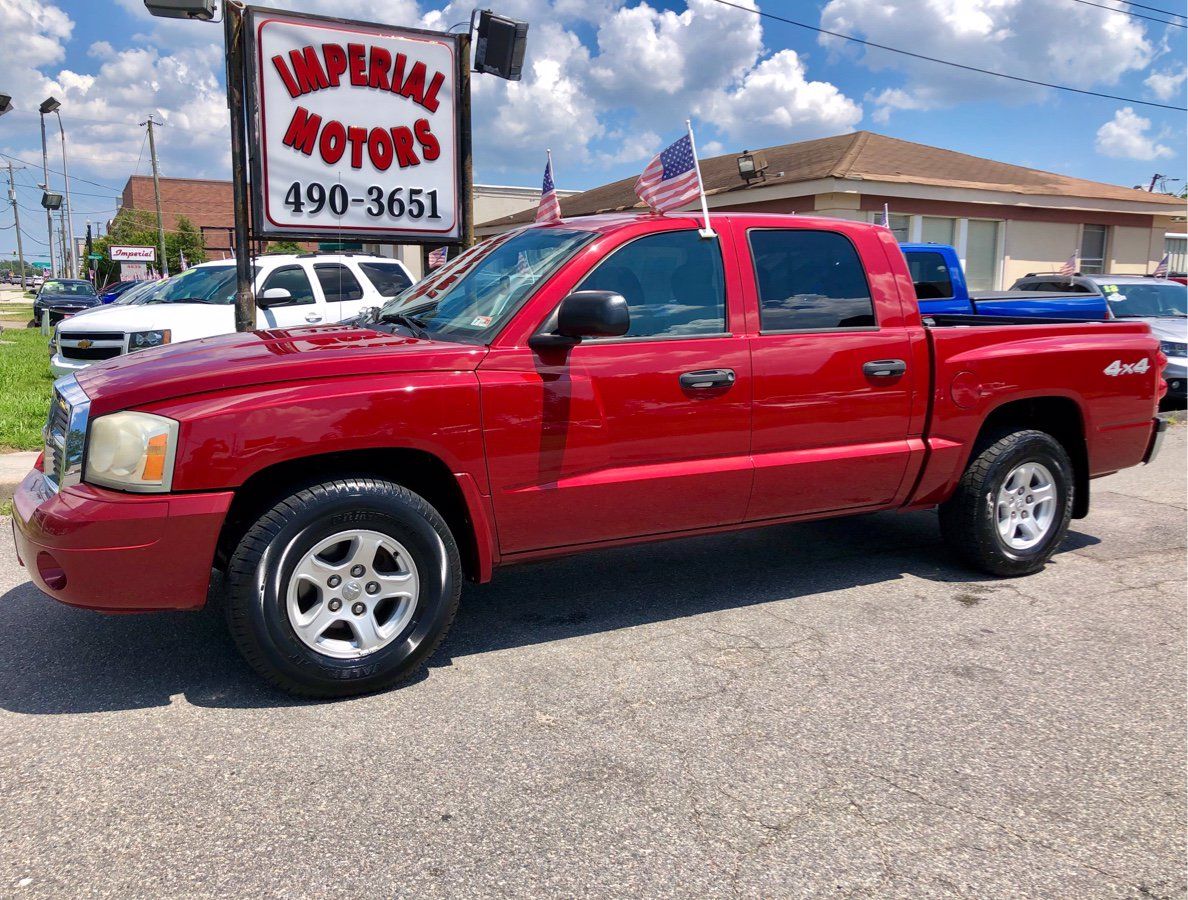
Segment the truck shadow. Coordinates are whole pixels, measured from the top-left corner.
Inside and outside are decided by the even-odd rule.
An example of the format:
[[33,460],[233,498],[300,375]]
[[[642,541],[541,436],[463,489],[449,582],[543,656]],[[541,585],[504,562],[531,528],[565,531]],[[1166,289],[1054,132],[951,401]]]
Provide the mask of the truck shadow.
[[[830,592],[894,581],[907,575],[953,585],[951,609],[970,596],[970,585],[994,581],[957,565],[939,541],[932,513],[886,513],[609,550],[503,570],[490,585],[464,587],[461,608],[451,633],[430,664],[427,678],[441,677],[440,669],[461,657],[771,602],[828,602]],[[71,714],[167,706],[179,694],[194,705],[217,708],[252,708],[306,705],[266,685],[239,659],[214,604],[201,612],[112,616],[60,606],[26,582],[0,597],[6,625],[0,633],[0,709],[35,715]],[[1071,531],[1059,554],[1100,543],[1096,537]]]

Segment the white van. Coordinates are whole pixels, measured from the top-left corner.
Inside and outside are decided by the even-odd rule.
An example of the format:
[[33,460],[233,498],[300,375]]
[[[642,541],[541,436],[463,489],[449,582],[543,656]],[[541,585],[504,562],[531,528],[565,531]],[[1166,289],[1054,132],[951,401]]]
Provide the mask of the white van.
[[[235,262],[229,260],[199,264],[159,285],[136,302],[104,306],[63,320],[55,330],[50,367],[55,377],[75,372],[93,363],[150,347],[234,332]],[[293,327],[336,322],[353,317],[367,307],[380,306],[413,283],[404,264],[386,257],[336,253],[266,255],[256,258],[254,288],[257,299],[257,328]]]

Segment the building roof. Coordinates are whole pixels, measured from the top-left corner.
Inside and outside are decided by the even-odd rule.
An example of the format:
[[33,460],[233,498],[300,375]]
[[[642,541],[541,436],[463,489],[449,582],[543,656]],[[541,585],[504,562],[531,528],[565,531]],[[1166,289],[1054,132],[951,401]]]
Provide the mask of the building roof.
[[[992,191],[1028,195],[1149,203],[1152,214],[1171,214],[1185,207],[1184,201],[1176,197],[1056,174],[1036,169],[1004,163],[864,131],[762,149],[768,164],[766,179],[746,184],[738,175],[736,153],[701,160],[700,165],[707,194],[716,195],[831,178]],[[562,215],[574,216],[643,206],[634,193],[635,176],[561,199]],[[535,209],[488,222],[483,226],[508,226],[532,220]]]

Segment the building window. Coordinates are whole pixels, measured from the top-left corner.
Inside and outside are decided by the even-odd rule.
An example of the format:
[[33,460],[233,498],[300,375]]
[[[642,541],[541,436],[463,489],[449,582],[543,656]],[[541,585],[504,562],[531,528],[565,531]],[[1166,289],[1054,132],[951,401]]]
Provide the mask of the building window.
[[1188,234],[1166,234],[1165,239],[1165,252],[1168,256],[1168,273],[1183,273],[1188,272]]
[[956,219],[943,217],[934,217],[926,216],[922,218],[921,241],[926,242],[951,245],[955,245]]
[[992,290],[995,284],[998,266],[998,245],[999,223],[995,221],[972,219],[968,221],[965,252],[965,273],[968,287],[973,290]]
[[1085,224],[1083,228],[1079,253],[1080,261],[1079,270],[1084,274],[1103,274],[1105,270],[1105,263],[1108,238],[1108,225]]
[[[888,217],[889,228],[898,243],[904,243],[910,241],[910,234],[911,216],[907,214],[896,214],[892,213]],[[883,213],[879,211],[871,213],[870,221],[875,224],[883,224]]]

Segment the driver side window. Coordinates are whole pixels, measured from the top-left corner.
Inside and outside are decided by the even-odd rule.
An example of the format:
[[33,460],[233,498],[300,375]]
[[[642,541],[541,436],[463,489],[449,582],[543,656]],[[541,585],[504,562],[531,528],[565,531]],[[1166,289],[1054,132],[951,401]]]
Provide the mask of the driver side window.
[[725,334],[727,330],[723,265],[718,239],[704,239],[695,231],[678,231],[650,235],[631,242],[617,250],[588,275],[576,289],[612,291],[627,299],[630,313],[630,329],[625,337],[672,337]]
[[[267,279],[261,290],[262,292],[274,288],[282,288],[290,291],[291,299],[282,303],[287,306],[311,305],[316,302],[312,287],[307,274],[301,266],[294,265],[280,268],[273,272]],[[279,302],[272,305],[281,305]]]

